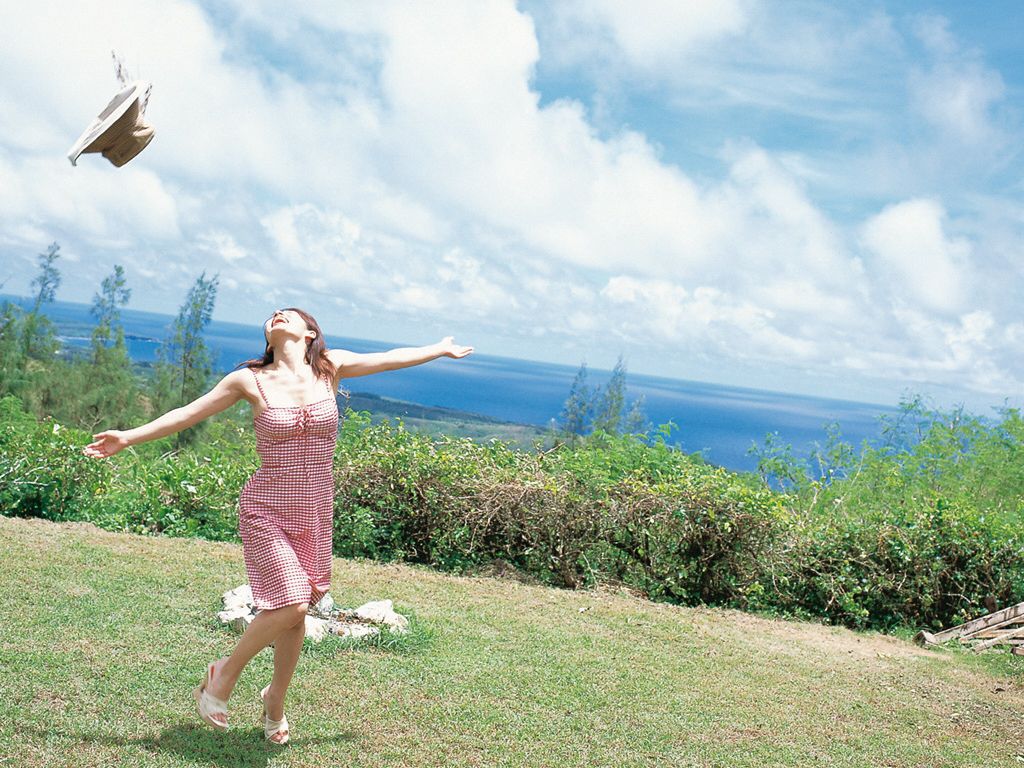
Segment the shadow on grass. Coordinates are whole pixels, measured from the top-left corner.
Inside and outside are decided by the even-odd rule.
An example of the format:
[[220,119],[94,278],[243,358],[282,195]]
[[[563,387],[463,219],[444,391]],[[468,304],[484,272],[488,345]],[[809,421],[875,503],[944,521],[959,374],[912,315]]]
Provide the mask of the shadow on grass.
[[29,726],[18,729],[23,733],[31,733],[44,742],[56,732],[65,737],[76,741],[116,747],[136,747],[148,753],[172,753],[187,761],[222,766],[226,768],[249,768],[266,765],[276,756],[308,746],[336,743],[353,743],[359,738],[356,731],[344,731],[334,735],[313,737],[293,736],[287,746],[276,746],[266,742],[261,728],[234,728],[226,732],[216,732],[204,726],[189,723],[170,726],[154,737],[121,737],[111,734],[101,734],[62,730],[55,728],[45,730]]

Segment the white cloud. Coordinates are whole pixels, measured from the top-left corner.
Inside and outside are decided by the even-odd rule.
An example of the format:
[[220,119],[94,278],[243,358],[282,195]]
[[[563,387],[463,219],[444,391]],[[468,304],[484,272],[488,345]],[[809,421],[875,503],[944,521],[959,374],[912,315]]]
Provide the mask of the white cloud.
[[199,235],[198,240],[198,245],[200,249],[217,256],[232,264],[246,258],[249,254],[239,245],[231,234],[223,231],[213,231]]
[[98,245],[109,247],[124,247],[138,237],[168,241],[181,237],[177,190],[171,188],[155,173],[142,167],[127,167],[115,177],[104,169],[88,165],[73,169],[65,158],[33,154],[22,156],[7,154],[0,149],[0,224],[32,225],[40,229],[51,229],[85,237]]
[[[1018,241],[1024,217],[994,226],[942,188],[923,189],[949,171],[943,136],[969,148],[961,163],[975,162],[982,137],[996,135],[997,107],[1009,94],[999,75],[962,50],[941,20],[917,24],[930,56],[911,79],[912,109],[897,103],[913,65],[897,23],[881,12],[863,16],[821,5],[804,15],[763,3],[569,3],[548,11],[499,0],[421,6],[413,3],[304,4],[283,15],[274,3],[244,3],[210,17],[192,3],[142,1],[113,14],[99,2],[19,9],[18,22],[0,33],[0,128],[0,240],[36,251],[55,237],[83,259],[77,274],[84,285],[93,252],[184,289],[200,269],[222,272],[223,304],[243,320],[255,288],[262,302],[320,300],[376,339],[454,324],[494,338],[543,338],[550,358],[562,342],[607,352],[622,342],[679,375],[696,356],[763,366],[881,372],[988,389],[1022,377],[1012,349],[1018,330],[1001,331],[1021,279]],[[112,83],[106,51],[112,44],[155,85],[149,111],[158,136],[139,159],[119,170],[92,156],[72,170],[62,153],[108,95]],[[567,43],[567,60],[595,81],[658,100],[682,153],[660,144],[650,127],[620,111],[610,90],[601,118],[580,92],[542,99],[537,78],[552,39]],[[905,120],[930,120],[940,138],[920,148],[901,135],[879,149],[871,133],[895,105]],[[998,251],[1014,279],[986,280],[983,260]],[[252,42],[273,40],[273,60]],[[807,125],[828,128],[801,144]],[[784,128],[759,130],[782,114]]]
[[826,122],[852,122],[865,126],[874,116],[864,103],[845,100],[852,70],[884,76],[885,63],[900,50],[900,38],[887,14],[877,10],[852,12],[834,4],[799,5],[743,0],[723,2],[651,2],[631,3],[601,0],[597,2],[525,3],[532,14],[543,21],[541,36],[546,66],[556,71],[569,70],[591,82],[601,101],[630,102],[634,91],[649,92],[695,117],[739,106],[775,110]]
[[952,33],[948,18],[936,15],[923,15],[915,19],[913,31],[932,57],[928,67],[914,67],[909,76],[909,90],[914,107],[926,120],[939,130],[940,139],[959,144],[977,145],[984,149],[992,143],[1004,143],[1005,137],[996,120],[995,110],[1006,94],[1006,86],[999,72],[985,65],[978,51],[964,48]]
[[951,32],[949,18],[936,14],[922,14],[913,19],[911,27],[913,34],[932,52],[941,56],[949,56],[957,53],[959,46],[954,36]]
[[363,234],[360,225],[339,211],[325,210],[308,202],[278,209],[263,216],[260,221],[276,255],[294,276],[317,276],[336,286],[362,282],[365,278],[363,264],[370,250],[363,242]]
[[911,79],[911,89],[916,106],[925,117],[948,136],[969,143],[989,142],[1001,138],[1000,132],[992,122],[991,110],[1005,95],[1005,85],[999,73],[974,63],[967,62],[958,64],[942,63],[926,72],[916,73]]
[[906,337],[901,344],[887,339],[880,349],[864,345],[847,353],[839,362],[845,368],[866,373],[884,370],[895,380],[945,385],[959,382],[959,386],[990,395],[1003,396],[1019,391],[1024,383],[1020,363],[1006,358],[1005,345],[1012,340],[1013,328],[999,329],[991,313],[983,310],[974,311],[946,320],[939,320],[918,310],[900,309],[896,313]]
[[520,304],[517,299],[484,274],[484,266],[481,261],[465,254],[459,249],[453,249],[441,256],[444,266],[437,268],[437,276],[449,285],[449,290],[458,293],[458,303],[474,314],[480,315],[511,312],[519,308]]
[[888,293],[896,300],[906,300],[942,315],[955,312],[963,306],[970,292],[969,243],[963,238],[948,237],[944,230],[945,210],[934,200],[909,200],[889,206],[865,223],[862,234],[865,245],[874,254],[881,279],[887,284]]
[[821,354],[814,341],[789,335],[777,327],[775,314],[748,301],[709,286],[697,287],[691,292],[679,285],[664,280],[641,280],[621,275],[610,278],[600,295],[621,312],[634,319],[633,324],[619,323],[620,336],[641,343],[648,334],[659,344],[681,345],[683,349],[705,347],[720,355],[731,349],[731,354],[762,361],[785,356],[801,361]]
[[412,310],[417,311],[434,311],[442,307],[443,303],[441,298],[437,291],[423,285],[400,285],[392,294],[388,306],[393,309],[404,311]]
[[748,21],[747,4],[734,0],[693,0],[686,2],[671,0],[635,0],[629,3],[618,0],[593,0],[564,4],[559,10],[575,22],[603,29],[632,63],[645,68],[658,70],[668,66],[680,64],[682,59],[695,48],[705,46],[741,32]]

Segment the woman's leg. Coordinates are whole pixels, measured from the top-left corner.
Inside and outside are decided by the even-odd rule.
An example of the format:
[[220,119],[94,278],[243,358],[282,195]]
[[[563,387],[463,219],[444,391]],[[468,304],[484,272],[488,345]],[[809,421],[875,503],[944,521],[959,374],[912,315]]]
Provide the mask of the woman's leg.
[[[208,688],[211,695],[227,701],[241,673],[249,661],[262,649],[275,641],[275,680],[277,676],[277,642],[283,633],[296,627],[301,628],[304,636],[304,622],[308,603],[302,603],[271,610],[260,611],[248,627],[233,652],[228,658],[216,663],[214,678]],[[295,662],[290,669],[294,670]]]
[[274,670],[270,688],[266,695],[265,700],[269,717],[274,720],[280,720],[284,715],[284,700],[300,655],[305,636],[305,622],[301,621],[291,628],[284,631],[276,638],[274,648]]

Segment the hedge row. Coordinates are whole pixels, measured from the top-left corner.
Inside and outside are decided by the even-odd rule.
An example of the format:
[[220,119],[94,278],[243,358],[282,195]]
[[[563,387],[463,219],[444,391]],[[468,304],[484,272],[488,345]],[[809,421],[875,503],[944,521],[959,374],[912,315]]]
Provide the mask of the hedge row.
[[[548,584],[573,588],[620,582],[654,599],[684,604],[714,604],[814,617],[858,627],[945,626],[980,611],[987,597],[1003,604],[1024,600],[1024,544],[1019,497],[995,512],[970,505],[965,494],[925,494],[892,506],[837,505],[844,480],[816,489],[812,504],[799,494],[773,492],[760,479],[710,466],[663,443],[628,437],[599,437],[541,452],[517,452],[502,444],[450,439],[434,441],[387,422],[373,426],[364,415],[348,413],[337,447],[334,547],[337,556],[412,561],[460,573],[502,560]],[[107,529],[237,540],[237,493],[257,464],[250,433],[229,420],[213,427],[204,443],[186,452],[162,454],[148,445],[103,462],[80,454],[89,435],[25,415],[15,398],[0,399],[0,509],[4,514],[92,522]],[[891,467],[881,468],[889,483],[909,487]]]

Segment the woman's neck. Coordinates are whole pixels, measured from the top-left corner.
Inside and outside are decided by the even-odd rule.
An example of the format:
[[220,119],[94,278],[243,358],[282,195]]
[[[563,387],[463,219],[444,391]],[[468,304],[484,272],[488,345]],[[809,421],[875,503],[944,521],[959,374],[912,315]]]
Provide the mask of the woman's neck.
[[288,339],[273,346],[273,355],[275,367],[286,370],[295,376],[299,376],[302,370],[309,367],[305,360],[306,346],[304,338],[300,340]]

